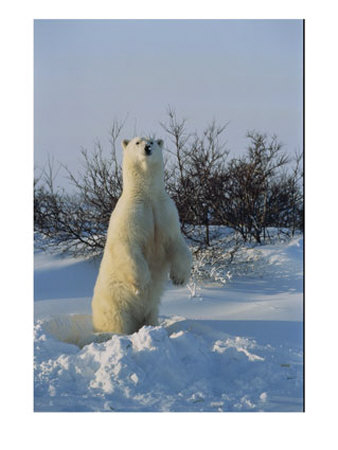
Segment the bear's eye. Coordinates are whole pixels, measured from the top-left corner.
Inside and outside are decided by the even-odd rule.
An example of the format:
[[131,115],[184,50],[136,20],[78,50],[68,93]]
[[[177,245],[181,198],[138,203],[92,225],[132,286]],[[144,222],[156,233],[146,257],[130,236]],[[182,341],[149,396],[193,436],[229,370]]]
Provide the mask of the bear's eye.
[[140,143],[140,141],[138,141],[137,140],[136,145],[139,145]]
[[153,145],[153,141],[152,142],[151,140],[150,145]]

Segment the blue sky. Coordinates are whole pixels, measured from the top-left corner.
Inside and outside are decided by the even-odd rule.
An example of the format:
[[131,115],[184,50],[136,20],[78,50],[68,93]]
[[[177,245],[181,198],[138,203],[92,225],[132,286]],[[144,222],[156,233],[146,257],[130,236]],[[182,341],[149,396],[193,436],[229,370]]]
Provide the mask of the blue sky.
[[153,132],[159,137],[165,137],[159,123],[165,120],[167,107],[171,104],[179,117],[187,118],[190,129],[200,131],[213,119],[222,124],[230,121],[225,136],[232,154],[237,156],[247,147],[246,132],[253,129],[271,134],[275,133],[285,145],[285,150],[291,153],[302,148],[303,87],[302,24],[301,20],[120,20],[37,20],[35,24],[34,67],[35,141],[35,165],[42,166],[47,160],[48,154],[75,170],[79,163],[81,146],[91,150],[97,138],[105,145],[112,120],[128,117],[122,138],[130,138],[135,134],[146,135]]

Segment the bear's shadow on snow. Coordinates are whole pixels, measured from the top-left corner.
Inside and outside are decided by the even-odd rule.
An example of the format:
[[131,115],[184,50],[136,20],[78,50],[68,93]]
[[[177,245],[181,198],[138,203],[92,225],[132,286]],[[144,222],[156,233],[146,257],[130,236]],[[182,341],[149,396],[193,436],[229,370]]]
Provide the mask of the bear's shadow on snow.
[[[230,291],[235,292],[239,292],[248,291],[246,292],[262,295],[271,295],[284,293],[288,292],[301,293],[303,292],[303,275],[295,273],[293,274],[281,272],[273,275],[273,276],[257,278],[258,277],[231,281],[228,286]],[[243,301],[248,301],[248,298],[244,298]]]

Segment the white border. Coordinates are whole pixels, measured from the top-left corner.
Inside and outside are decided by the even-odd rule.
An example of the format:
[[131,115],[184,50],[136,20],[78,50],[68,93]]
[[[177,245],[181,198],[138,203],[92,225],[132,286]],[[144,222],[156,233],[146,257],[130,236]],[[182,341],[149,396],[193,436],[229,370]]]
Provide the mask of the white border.
[[[334,1],[321,1],[317,6],[305,1],[241,1],[225,3],[221,9],[218,1],[198,2],[169,1],[165,3],[145,0],[137,2],[81,1],[60,0],[55,2],[37,1],[12,1],[1,7],[1,82],[2,156],[1,191],[2,197],[1,238],[5,248],[2,305],[2,351],[1,358],[3,429],[3,441],[14,447],[32,446],[37,449],[112,447],[135,448],[242,448],[277,449],[296,448],[310,444],[330,449],[335,439],[335,404],[337,397],[335,361],[336,338],[333,334],[336,322],[337,295],[332,285],[337,265],[334,252],[336,217],[335,193],[337,180],[335,157],[337,111],[336,15],[333,9]],[[173,413],[75,414],[32,413],[32,324],[33,280],[32,257],[33,92],[33,18],[199,18],[203,19],[232,18],[291,18],[306,18],[306,230],[306,272],[307,280],[306,303],[306,413],[260,414]]]

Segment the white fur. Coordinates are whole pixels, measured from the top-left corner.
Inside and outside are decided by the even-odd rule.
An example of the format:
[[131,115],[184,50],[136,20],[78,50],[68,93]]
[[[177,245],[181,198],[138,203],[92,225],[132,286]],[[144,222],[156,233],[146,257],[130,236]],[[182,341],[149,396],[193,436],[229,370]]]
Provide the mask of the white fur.
[[[124,154],[123,161],[123,192],[111,216],[104,253],[94,291],[92,306],[94,328],[98,331],[113,332],[123,334],[131,334],[144,325],[156,325],[160,298],[169,274],[174,284],[185,284],[190,276],[191,264],[191,254],[181,234],[179,220],[176,206],[165,191],[163,176],[163,160],[162,153],[163,141],[135,137],[132,141],[123,141]],[[147,155],[145,149],[146,144],[150,146],[151,155]]]

